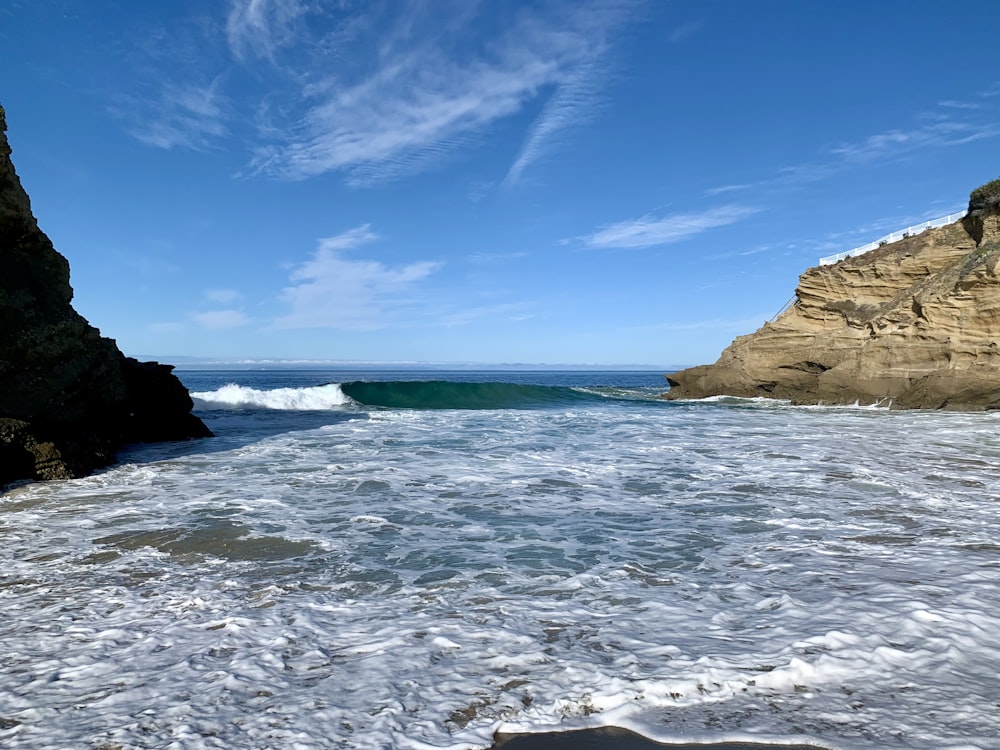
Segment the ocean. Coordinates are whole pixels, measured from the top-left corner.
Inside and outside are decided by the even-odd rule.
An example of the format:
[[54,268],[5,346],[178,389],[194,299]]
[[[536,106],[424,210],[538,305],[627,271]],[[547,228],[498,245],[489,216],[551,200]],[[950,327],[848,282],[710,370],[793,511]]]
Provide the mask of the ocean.
[[889,748],[987,750],[1000,742],[1000,415],[890,411],[870,408],[798,407],[760,400],[663,401],[661,373],[367,371],[180,371],[215,439],[131,447],[116,465],[85,479],[14,486],[0,496],[0,746],[7,748],[398,748],[414,750],[488,748],[496,733],[617,725],[661,741],[809,743],[834,750]]

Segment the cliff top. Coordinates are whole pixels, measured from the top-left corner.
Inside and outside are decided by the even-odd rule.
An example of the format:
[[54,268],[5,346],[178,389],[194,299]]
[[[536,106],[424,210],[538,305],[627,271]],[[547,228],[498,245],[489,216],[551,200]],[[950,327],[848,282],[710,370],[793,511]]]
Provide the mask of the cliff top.
[[[979,211],[1000,212],[1000,177],[975,189],[970,193],[969,206],[969,212]],[[0,121],[2,121],[2,107],[0,107]]]
[[1000,409],[1000,241],[1000,182],[999,178],[970,191],[969,213],[960,221],[916,234],[835,263],[811,268],[800,276],[794,305],[756,332],[736,339],[713,364],[670,374],[670,399],[724,395],[783,398],[802,404],[889,404],[896,408]]

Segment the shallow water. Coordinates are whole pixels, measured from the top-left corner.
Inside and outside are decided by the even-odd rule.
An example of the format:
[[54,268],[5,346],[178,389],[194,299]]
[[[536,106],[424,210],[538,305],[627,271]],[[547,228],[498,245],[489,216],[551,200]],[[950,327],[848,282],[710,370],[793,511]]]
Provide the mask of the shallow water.
[[452,374],[446,381],[500,380],[555,388],[553,398],[501,408],[393,408],[355,403],[335,384],[367,379],[413,381],[427,373],[182,373],[218,439],[132,449],[118,466],[87,479],[22,486],[0,495],[0,743],[5,747],[122,747],[485,748],[498,728],[505,732],[618,724],[661,740],[809,742],[831,748],[990,748],[1000,734],[1000,543],[999,418],[988,414],[903,413],[869,409],[801,408],[754,400],[669,403],[655,399],[662,379],[648,374]]

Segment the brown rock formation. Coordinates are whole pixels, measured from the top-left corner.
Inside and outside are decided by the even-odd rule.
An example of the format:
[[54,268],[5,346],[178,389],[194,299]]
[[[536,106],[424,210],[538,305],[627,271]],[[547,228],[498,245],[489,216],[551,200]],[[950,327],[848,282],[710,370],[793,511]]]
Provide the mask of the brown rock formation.
[[666,376],[671,386],[667,399],[701,398],[716,395],[788,399],[797,404],[890,404],[894,408],[917,408],[974,410],[1000,408],[1000,207],[990,191],[974,190],[969,215],[960,222],[922,233],[832,265],[810,268],[800,278],[794,305],[750,335],[737,338],[713,365],[695,367]]
[[38,226],[10,158],[4,110],[0,106],[0,486],[16,479],[51,479],[78,476],[114,461],[116,449],[127,442],[149,442],[211,435],[201,420],[190,413],[193,404],[186,390],[171,372],[172,366],[140,362],[122,355],[113,340],[104,337],[73,309],[68,263]]

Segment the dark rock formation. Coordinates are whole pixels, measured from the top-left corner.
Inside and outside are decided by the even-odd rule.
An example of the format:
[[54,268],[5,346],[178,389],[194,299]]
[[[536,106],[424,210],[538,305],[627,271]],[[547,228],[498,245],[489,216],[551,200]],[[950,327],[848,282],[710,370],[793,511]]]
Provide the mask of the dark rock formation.
[[885,404],[897,408],[918,408],[972,410],[1000,408],[1000,180],[972,191],[968,215],[962,220],[833,264],[809,269],[800,278],[794,305],[751,335],[737,338],[713,365],[695,367],[666,376],[671,386],[667,399],[701,398],[718,395],[787,399],[800,404]]
[[168,364],[142,363],[121,354],[113,340],[104,337],[73,309],[68,263],[38,226],[10,158],[11,150],[7,140],[5,114],[0,106],[0,486],[17,479],[52,479],[79,476],[114,461],[117,448],[129,442],[149,442],[210,436],[208,428],[190,412],[194,404]]

